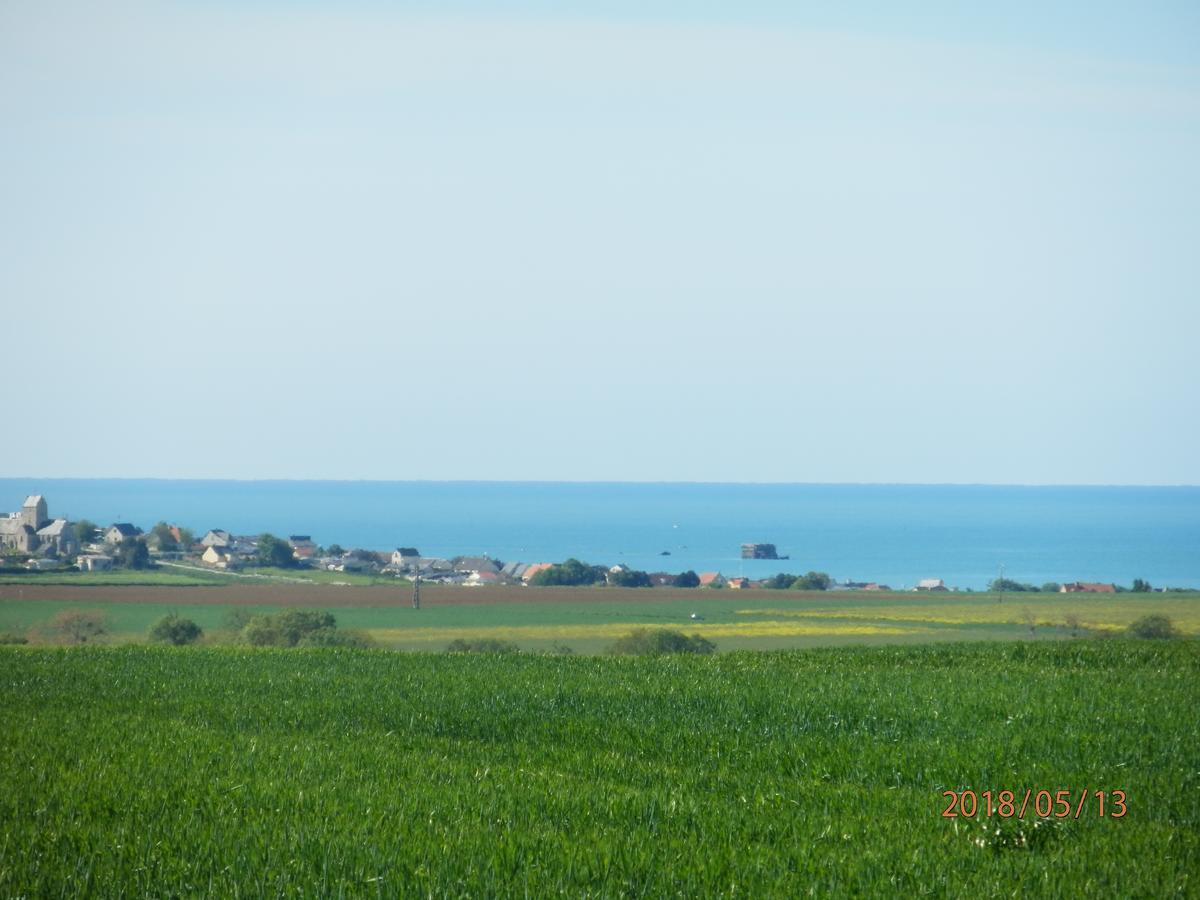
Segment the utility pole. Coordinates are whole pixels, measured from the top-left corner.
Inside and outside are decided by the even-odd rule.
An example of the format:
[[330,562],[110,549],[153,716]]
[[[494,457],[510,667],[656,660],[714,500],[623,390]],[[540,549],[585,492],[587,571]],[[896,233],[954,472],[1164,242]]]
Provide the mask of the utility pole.
[[998,591],[999,591],[997,603],[1002,603],[1004,586],[1004,574],[1005,568],[1003,563],[1001,563],[999,569]]
[[413,587],[412,608],[419,610],[420,608],[420,575],[418,571],[414,578]]

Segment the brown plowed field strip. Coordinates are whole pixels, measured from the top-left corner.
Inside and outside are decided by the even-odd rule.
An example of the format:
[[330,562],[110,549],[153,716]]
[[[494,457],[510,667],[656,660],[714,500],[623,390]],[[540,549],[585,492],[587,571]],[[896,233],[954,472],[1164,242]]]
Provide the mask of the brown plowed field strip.
[[[197,604],[222,605],[373,608],[411,605],[412,587],[265,584],[215,586],[0,584],[0,600],[36,600],[96,603]],[[709,600],[727,598],[733,605],[744,599],[771,598],[777,602],[830,599],[828,594],[793,591],[707,591],[694,589],[538,588],[492,586],[480,588],[422,585],[421,592],[422,606],[473,606],[542,603],[616,603]],[[886,600],[895,595],[880,594],[872,599]]]

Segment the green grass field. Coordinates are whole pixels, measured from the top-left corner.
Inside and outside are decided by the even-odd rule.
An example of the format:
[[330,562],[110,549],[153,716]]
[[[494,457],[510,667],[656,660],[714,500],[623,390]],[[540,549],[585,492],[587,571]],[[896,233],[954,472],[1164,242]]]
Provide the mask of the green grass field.
[[408,650],[441,650],[455,638],[497,638],[534,651],[565,644],[580,653],[597,653],[634,627],[665,626],[702,634],[724,651],[740,649],[781,649],[853,644],[914,644],[984,640],[1053,640],[1120,631],[1140,617],[1153,613],[1168,615],[1184,635],[1200,636],[1200,596],[1195,594],[1027,595],[948,594],[827,594],[786,591],[667,591],[595,589],[561,589],[552,602],[529,602],[547,596],[538,589],[429,589],[423,609],[412,610],[407,589],[396,585],[394,592],[331,587],[315,598],[278,585],[269,592],[252,590],[240,583],[139,594],[133,590],[112,602],[84,602],[66,586],[37,601],[21,597],[19,588],[0,599],[0,632],[24,633],[48,622],[59,611],[83,607],[103,610],[110,620],[109,643],[141,642],[153,622],[170,611],[194,620],[215,640],[229,640],[218,633],[229,610],[237,606],[252,612],[274,611],[288,604],[288,596],[303,597],[305,603],[330,603],[340,626],[367,631],[381,647]]
[[[680,658],[505,656],[137,647],[64,649],[0,648],[0,896],[409,896],[794,896],[804,894],[879,896],[1195,896],[1200,856],[1200,719],[1196,715],[1200,642],[1085,641],[835,649]],[[1101,818],[1093,801],[1079,816],[1034,826],[1034,819],[943,819],[943,790],[1124,790],[1127,815]]]
[[145,570],[116,569],[108,571],[82,572],[71,569],[58,570],[41,573],[0,573],[0,585],[118,586],[173,586],[178,587],[201,586],[217,586],[227,584],[229,580],[228,576],[215,572],[209,572],[193,569],[163,567]]
[[335,572],[309,568],[287,569],[268,567],[248,567],[234,571],[210,569],[194,564],[161,563],[153,568],[141,570],[119,569],[102,572],[82,572],[72,569],[55,570],[42,573],[0,573],[0,584],[87,585],[206,586],[229,586],[248,581],[263,580],[357,586],[405,584],[394,576]]

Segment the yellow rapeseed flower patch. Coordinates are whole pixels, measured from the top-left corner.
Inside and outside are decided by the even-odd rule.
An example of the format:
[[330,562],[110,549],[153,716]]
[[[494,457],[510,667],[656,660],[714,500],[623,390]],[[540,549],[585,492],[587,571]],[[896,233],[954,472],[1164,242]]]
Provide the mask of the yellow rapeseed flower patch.
[[920,605],[882,605],[866,609],[859,607],[849,609],[832,606],[793,608],[748,608],[735,610],[738,615],[793,619],[817,619],[853,622],[898,623],[961,626],[984,625],[1028,625],[1031,614],[1037,627],[1062,627],[1072,618],[1084,629],[1122,630],[1142,616],[1159,613],[1169,616],[1180,631],[1186,634],[1200,634],[1200,603],[1193,599],[1141,595],[1136,599],[1088,599],[1053,600],[1039,599],[1025,602],[1017,595],[1001,603],[991,600]]
[[[382,642],[419,642],[444,643],[459,638],[493,638],[515,642],[534,640],[614,639],[647,626],[641,622],[620,623],[507,626],[416,628],[409,629],[389,628],[368,630],[371,637]],[[768,620],[753,622],[721,623],[690,623],[668,626],[709,638],[910,635],[931,633],[932,629],[898,625],[855,623],[809,623],[792,620]]]

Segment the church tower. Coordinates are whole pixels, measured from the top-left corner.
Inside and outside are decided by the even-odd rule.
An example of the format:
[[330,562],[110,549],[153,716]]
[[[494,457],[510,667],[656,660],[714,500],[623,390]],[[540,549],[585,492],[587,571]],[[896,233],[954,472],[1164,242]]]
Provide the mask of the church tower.
[[35,531],[49,520],[47,503],[42,495],[31,495],[26,498],[20,514],[20,522],[29,526]]

